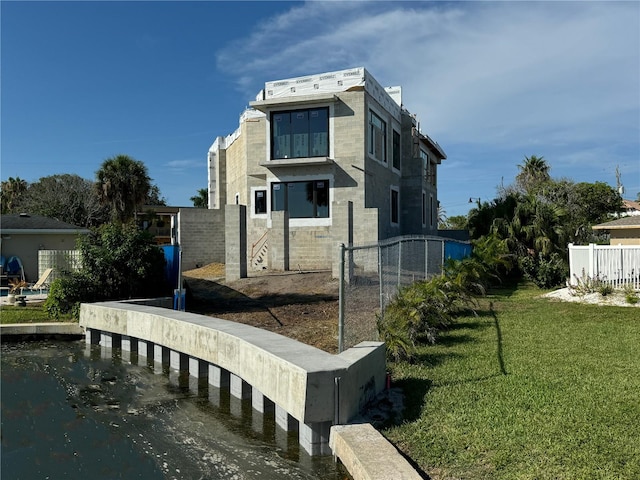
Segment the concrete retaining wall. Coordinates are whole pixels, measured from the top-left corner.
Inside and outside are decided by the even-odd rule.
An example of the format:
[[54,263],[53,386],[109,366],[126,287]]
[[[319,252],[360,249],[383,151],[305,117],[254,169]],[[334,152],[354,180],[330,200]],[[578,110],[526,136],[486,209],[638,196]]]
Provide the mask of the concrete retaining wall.
[[[81,305],[80,325],[87,329],[87,341],[94,343],[103,342],[109,346],[121,344],[124,350],[136,340],[142,344],[146,354],[156,351],[160,356],[170,353],[208,362],[215,375],[220,376],[220,370],[230,373],[233,377],[245,382],[252,388],[255,396],[263,396],[275,405],[276,411],[284,412],[299,422],[301,446],[312,455],[328,453],[329,428],[333,424],[346,423],[360,412],[361,407],[384,389],[386,370],[384,344],[379,342],[365,342],[339,355],[333,355],[280,335],[246,325],[215,318],[139,304],[120,302],[105,302]],[[248,390],[238,387],[240,392]]]

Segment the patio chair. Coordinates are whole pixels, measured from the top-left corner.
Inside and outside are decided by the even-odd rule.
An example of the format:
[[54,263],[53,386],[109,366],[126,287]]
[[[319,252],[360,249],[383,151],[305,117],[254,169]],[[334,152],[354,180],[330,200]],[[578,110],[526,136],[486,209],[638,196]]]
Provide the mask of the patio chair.
[[49,285],[49,281],[48,280],[53,270],[52,268],[47,268],[40,277],[37,282],[27,287],[29,290],[34,291],[38,290],[41,294],[43,290],[48,289]]

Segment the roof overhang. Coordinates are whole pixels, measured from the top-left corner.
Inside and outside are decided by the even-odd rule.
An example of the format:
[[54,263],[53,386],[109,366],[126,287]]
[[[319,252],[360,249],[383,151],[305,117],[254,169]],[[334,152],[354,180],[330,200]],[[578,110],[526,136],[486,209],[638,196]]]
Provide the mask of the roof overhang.
[[0,232],[1,235],[25,235],[62,234],[74,235],[83,234],[89,234],[91,230],[85,229],[1,229]]
[[333,159],[326,157],[312,157],[308,158],[299,158],[285,159],[262,161],[258,165],[268,168],[300,167],[307,166],[311,166],[332,165],[335,163]]
[[267,100],[258,100],[248,103],[251,107],[264,113],[266,113],[275,108],[289,108],[302,107],[315,104],[321,104],[334,103],[339,101],[339,97],[333,93],[328,93],[326,94],[295,96],[278,98],[274,98]]

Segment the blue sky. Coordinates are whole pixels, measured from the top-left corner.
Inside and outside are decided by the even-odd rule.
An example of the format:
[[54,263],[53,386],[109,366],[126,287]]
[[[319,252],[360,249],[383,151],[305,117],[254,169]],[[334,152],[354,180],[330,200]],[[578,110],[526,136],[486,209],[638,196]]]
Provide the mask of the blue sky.
[[419,118],[422,130],[438,141],[448,155],[439,172],[439,198],[447,215],[467,214],[469,197],[493,200],[499,184],[510,185],[526,155],[542,156],[550,163],[552,176],[590,182],[603,181],[615,187],[617,166],[628,198],[635,199],[640,189],[640,2],[635,2],[222,2],[0,2],[1,37],[0,179],[18,176],[30,182],[51,174],[73,173],[92,180],[104,159],[123,153],[143,162],[170,205],[189,206],[191,197],[207,184],[207,150],[217,136],[224,136],[237,129],[239,116],[267,81],[364,65],[383,86],[403,86],[403,104]]

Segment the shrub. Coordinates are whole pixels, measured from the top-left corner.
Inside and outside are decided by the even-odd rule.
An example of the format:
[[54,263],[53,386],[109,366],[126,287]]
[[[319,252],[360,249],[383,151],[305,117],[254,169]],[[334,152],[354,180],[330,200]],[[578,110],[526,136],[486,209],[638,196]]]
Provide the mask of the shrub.
[[599,288],[598,290],[600,294],[604,297],[609,295],[613,293],[614,290],[612,285],[610,284],[603,283]]
[[632,305],[636,304],[640,301],[638,292],[636,291],[630,283],[626,283],[624,289],[624,293],[626,302]]
[[79,272],[65,275],[52,283],[50,291],[45,307],[51,317],[56,318],[61,314],[71,312],[77,318],[79,314],[79,303],[86,302],[158,296],[169,292],[165,281],[164,270],[165,259],[162,251],[154,244],[151,236],[132,224],[106,224],[81,239],[78,244],[82,260],[82,266]]
[[605,285],[603,281],[599,276],[591,277],[587,276],[583,268],[580,278],[574,274],[575,284],[567,284],[569,294],[573,296],[582,296],[600,291]]
[[43,306],[49,317],[57,319],[62,315],[71,314],[75,319],[79,319],[80,307],[80,303],[95,301],[98,296],[98,286],[94,285],[86,276],[79,272],[67,273],[53,281],[50,286],[49,292],[46,300]]
[[[429,280],[417,282],[400,290],[391,303],[385,308],[384,315],[378,317],[377,325],[381,340],[385,341],[389,356],[396,360],[411,360],[415,352],[416,345],[421,342],[435,343],[438,331],[450,325],[459,313],[470,310],[475,303],[472,291],[478,285],[468,283],[468,269],[456,265],[459,269],[450,269],[447,274],[436,276]],[[451,275],[455,271],[459,275]]]
[[523,273],[524,277],[535,283],[540,288],[552,288],[561,285],[567,277],[568,273],[567,265],[560,255],[553,253],[548,256],[543,256],[540,252],[537,256],[530,255],[519,257],[518,262],[519,267]]

